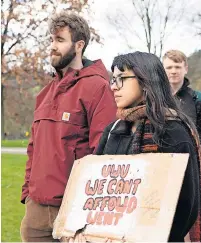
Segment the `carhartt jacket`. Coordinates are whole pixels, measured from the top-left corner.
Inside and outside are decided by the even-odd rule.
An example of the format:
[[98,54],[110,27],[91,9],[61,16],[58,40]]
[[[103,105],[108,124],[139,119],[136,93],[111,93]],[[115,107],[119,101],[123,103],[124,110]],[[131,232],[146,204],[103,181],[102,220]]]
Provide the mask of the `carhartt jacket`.
[[112,92],[109,86],[107,71],[101,61],[100,59],[95,62],[85,61],[84,68],[80,70],[69,69],[60,81],[58,75],[41,91],[37,97],[34,115],[34,121],[32,127],[32,136],[27,149],[28,159],[26,166],[25,183],[22,188],[22,193],[21,202],[25,203],[25,198],[29,195],[32,200],[41,204],[59,206],[61,203],[65,188],[75,159],[81,158],[93,152],[98,144],[101,135],[105,127],[115,119],[116,113],[116,106]]

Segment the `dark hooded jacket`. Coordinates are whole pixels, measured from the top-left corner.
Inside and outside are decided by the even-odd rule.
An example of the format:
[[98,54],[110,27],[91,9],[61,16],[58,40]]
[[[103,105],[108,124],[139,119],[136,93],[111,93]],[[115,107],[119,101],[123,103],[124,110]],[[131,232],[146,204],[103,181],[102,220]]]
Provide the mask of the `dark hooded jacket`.
[[[164,134],[157,152],[160,153],[189,153],[189,159],[185,174],[184,179],[179,197],[177,206],[172,226],[169,237],[169,242],[183,242],[186,235],[189,231],[196,220],[198,213],[200,203],[199,180],[198,153],[196,150],[196,146],[188,130],[184,124],[178,121],[174,120],[169,120],[164,128]],[[111,124],[105,129],[100,141],[96,154],[99,155],[110,154],[108,155],[133,154],[131,147],[132,147],[132,140],[134,140],[136,135],[131,132],[132,124],[131,122],[120,120],[112,131],[113,123]],[[139,151],[142,151],[142,147],[144,146],[144,142],[142,139],[140,146]],[[142,130],[142,135],[144,132]],[[153,129],[149,130],[152,131]],[[150,135],[149,138],[150,141]]]
[[[196,93],[196,92],[189,87],[190,83],[188,79],[186,78],[184,78],[184,82],[181,88],[176,94],[176,95],[180,102],[182,111],[191,118],[195,125],[198,131],[201,140],[201,93],[199,92]],[[198,96],[197,94],[199,94],[199,98]]]
[[41,204],[59,206],[61,203],[65,188],[75,159],[78,159],[92,153],[98,144],[101,135],[105,127],[115,119],[116,113],[116,105],[108,81],[108,73],[100,59],[94,62],[86,61],[83,69],[77,70],[69,69],[62,79],[60,80],[58,75],[41,91],[37,97],[34,115],[34,121],[32,127],[32,136],[27,149],[28,159],[26,166],[25,183],[22,188],[22,193],[21,202],[25,203],[25,198],[29,195],[32,200]]

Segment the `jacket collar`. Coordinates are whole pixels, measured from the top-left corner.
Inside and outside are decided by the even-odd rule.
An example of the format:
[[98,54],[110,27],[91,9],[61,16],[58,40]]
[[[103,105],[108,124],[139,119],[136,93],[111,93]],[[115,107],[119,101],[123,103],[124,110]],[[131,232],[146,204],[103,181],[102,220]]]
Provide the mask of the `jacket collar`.
[[190,84],[190,82],[188,78],[184,77],[184,81],[182,87],[177,91],[177,95],[178,94],[183,91],[187,89]]
[[116,124],[116,125],[114,129],[111,132],[111,134],[117,134],[126,135],[130,135],[132,126],[132,122],[121,120]]

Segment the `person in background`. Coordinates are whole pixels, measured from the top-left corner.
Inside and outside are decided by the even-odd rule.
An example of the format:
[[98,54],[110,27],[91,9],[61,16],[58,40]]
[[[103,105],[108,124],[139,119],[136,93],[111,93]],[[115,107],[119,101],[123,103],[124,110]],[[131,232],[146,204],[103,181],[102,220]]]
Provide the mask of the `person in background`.
[[22,188],[22,193],[21,202],[25,203],[26,209],[25,215],[21,224],[21,237],[23,242],[53,242],[59,240],[54,240],[52,236],[53,224],[59,210],[64,192],[74,161],[94,152],[105,127],[115,119],[116,111],[116,105],[109,84],[109,79],[107,71],[101,60],[92,61],[83,58],[83,54],[90,40],[90,31],[87,22],[81,17],[73,13],[63,11],[50,17],[49,28],[51,35],[51,53],[50,51],[51,65],[56,69],[56,74],[54,78],[37,96],[31,138],[27,149],[28,159],[26,165],[25,178],[25,182]]
[[169,50],[164,54],[163,59],[163,64],[171,86],[173,94],[179,99],[181,106],[182,111],[186,113],[192,120],[196,126],[197,129],[199,134],[201,140],[201,92],[193,90],[193,89],[189,87],[190,83],[188,78],[184,75],[187,75],[188,71],[188,65],[187,58],[184,53],[178,50]]

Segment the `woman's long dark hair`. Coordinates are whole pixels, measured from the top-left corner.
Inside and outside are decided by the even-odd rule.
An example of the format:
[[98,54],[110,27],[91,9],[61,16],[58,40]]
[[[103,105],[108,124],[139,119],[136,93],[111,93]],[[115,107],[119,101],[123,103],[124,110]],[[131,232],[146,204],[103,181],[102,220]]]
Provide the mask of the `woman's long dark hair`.
[[196,135],[197,133],[195,126],[191,120],[181,111],[179,104],[173,96],[171,90],[168,78],[164,69],[163,65],[160,60],[156,55],[149,53],[141,52],[137,51],[137,52],[120,55],[114,58],[111,69],[114,71],[114,67],[117,66],[118,69],[123,72],[126,68],[133,71],[136,76],[140,86],[144,89],[145,93],[146,110],[148,118],[152,124],[154,128],[154,141],[158,141],[160,137],[163,133],[163,129],[165,124],[166,117],[166,113],[167,109],[172,109],[176,111],[177,115],[183,122],[188,124],[195,132]]

